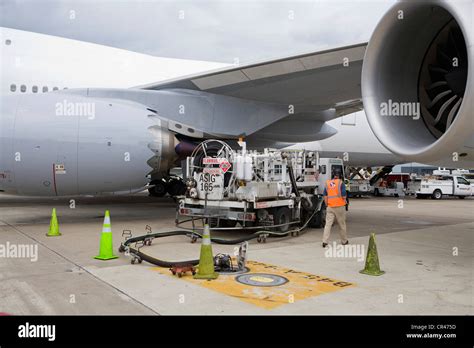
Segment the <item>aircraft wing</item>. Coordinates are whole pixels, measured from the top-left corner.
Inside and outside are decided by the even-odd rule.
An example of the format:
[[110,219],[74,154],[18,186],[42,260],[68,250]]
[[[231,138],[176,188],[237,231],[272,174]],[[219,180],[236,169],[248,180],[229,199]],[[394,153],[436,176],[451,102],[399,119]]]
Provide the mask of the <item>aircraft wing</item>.
[[[154,83],[137,87],[148,90],[179,89],[192,90],[258,102],[289,106],[293,105],[295,109],[294,114],[311,113],[331,109],[337,110],[330,118],[336,117],[357,111],[362,108],[361,95],[361,75],[362,63],[367,43],[354,45],[332,49],[279,59],[241,66],[232,66],[201,74],[189,76],[182,78]],[[323,122],[328,120],[328,114],[321,114],[319,118]]]

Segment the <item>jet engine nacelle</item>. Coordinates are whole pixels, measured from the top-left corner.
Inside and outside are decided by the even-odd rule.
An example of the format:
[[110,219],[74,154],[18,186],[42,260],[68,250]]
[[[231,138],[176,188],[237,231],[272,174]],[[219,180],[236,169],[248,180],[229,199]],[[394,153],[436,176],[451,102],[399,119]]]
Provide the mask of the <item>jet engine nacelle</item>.
[[122,101],[85,97],[59,93],[51,93],[38,95],[30,94],[2,97],[0,135],[0,190],[23,195],[54,196],[132,191],[145,186],[149,181],[147,176],[167,171],[172,165],[173,158],[177,157],[174,149],[178,142],[173,133],[169,131],[163,121],[141,104]]
[[385,147],[408,161],[427,163],[437,163],[444,166],[462,168],[474,168],[474,112],[473,105],[474,45],[474,6],[472,1],[438,1],[434,0],[416,1],[399,1],[386,13],[377,26],[369,42],[364,59],[362,74],[362,93],[365,111],[370,125],[376,136]]

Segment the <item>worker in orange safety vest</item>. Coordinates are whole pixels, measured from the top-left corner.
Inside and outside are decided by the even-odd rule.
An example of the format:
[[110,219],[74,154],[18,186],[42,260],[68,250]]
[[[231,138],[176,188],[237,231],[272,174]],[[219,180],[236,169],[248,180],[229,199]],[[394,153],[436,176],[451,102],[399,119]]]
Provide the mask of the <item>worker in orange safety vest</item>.
[[326,221],[323,236],[322,246],[323,248],[327,246],[334,220],[336,220],[340,228],[340,236],[342,245],[347,245],[349,242],[347,238],[346,223],[346,198],[347,194],[344,182],[341,180],[342,174],[339,170],[336,169],[333,174],[333,179],[326,181],[324,192],[324,200],[327,208],[326,215]]

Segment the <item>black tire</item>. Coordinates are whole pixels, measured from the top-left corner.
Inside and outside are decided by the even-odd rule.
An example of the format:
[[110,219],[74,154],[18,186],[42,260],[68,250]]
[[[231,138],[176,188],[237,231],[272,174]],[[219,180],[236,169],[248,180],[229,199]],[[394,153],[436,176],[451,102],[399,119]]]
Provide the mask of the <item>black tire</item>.
[[168,182],[167,189],[168,194],[173,197],[181,195],[184,195],[186,192],[186,186],[182,180],[180,179],[173,178]]
[[321,207],[319,211],[315,214],[309,223],[309,227],[316,228],[322,228],[325,226],[327,209],[325,203],[323,202]]
[[458,196],[460,200],[461,199],[465,199],[465,196]]
[[219,227],[228,228],[232,228],[236,226],[237,224],[237,220],[221,219],[219,221]]
[[157,197],[162,197],[166,195],[167,191],[167,182],[162,179],[160,180],[154,180],[150,182],[151,185],[155,185],[155,186],[148,189],[150,196]]
[[277,225],[285,224],[287,225],[280,226],[275,228],[276,231],[281,232],[286,232],[290,229],[290,225],[289,224],[291,221],[291,212],[289,208],[287,207],[281,207],[276,209],[275,209],[273,214],[274,224]]
[[442,192],[438,189],[436,189],[431,196],[432,199],[436,199],[437,200],[441,199],[443,195],[442,196]]

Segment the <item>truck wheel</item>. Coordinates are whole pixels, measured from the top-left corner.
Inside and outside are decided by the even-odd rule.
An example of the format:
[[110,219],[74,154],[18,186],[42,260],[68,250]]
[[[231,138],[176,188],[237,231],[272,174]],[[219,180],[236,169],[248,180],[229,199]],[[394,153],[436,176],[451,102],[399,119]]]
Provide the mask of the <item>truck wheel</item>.
[[155,186],[148,189],[150,196],[155,197],[162,197],[166,194],[167,190],[167,186],[165,181],[163,180],[154,180],[150,182],[151,185],[155,185]]
[[309,226],[315,228],[322,228],[325,226],[326,218],[326,213],[327,209],[325,203],[322,203],[320,210],[320,211],[315,214],[309,223]]
[[464,199],[466,197],[464,196],[459,196],[458,195],[459,199]]
[[431,199],[435,199],[438,200],[442,198],[442,193],[441,191],[437,189],[437,190],[434,191],[431,197],[433,198]]
[[237,224],[237,220],[221,219],[219,222],[219,227],[228,228],[232,228],[236,226]]
[[289,223],[291,222],[291,212],[289,208],[287,207],[281,207],[276,209],[273,215],[274,215],[274,224],[276,225],[287,224],[285,225],[274,228],[278,231],[281,232],[286,232],[288,231],[290,227]]

